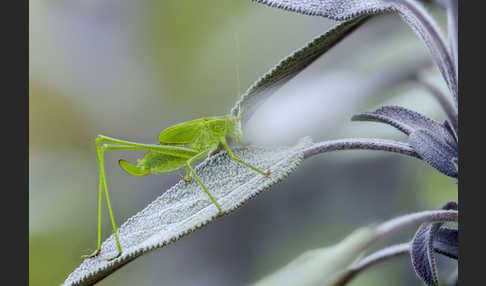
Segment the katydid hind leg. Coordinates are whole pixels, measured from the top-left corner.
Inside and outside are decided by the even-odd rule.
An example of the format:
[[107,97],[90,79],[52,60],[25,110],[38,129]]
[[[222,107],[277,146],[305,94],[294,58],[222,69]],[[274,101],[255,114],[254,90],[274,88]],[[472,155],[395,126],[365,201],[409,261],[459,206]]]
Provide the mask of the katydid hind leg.
[[201,159],[206,156],[209,152],[210,151],[203,151],[198,154],[187,161],[187,166],[190,171],[191,171],[193,175],[200,184],[206,193],[209,197],[213,204],[217,207],[218,211],[218,216],[220,216],[223,214],[221,206],[219,204],[209,191],[197,174],[191,165],[191,164],[200,159]]
[[109,137],[102,135],[98,135],[97,140],[99,142],[103,141],[116,144],[117,145],[109,145],[111,150],[119,150],[123,149],[140,150],[153,151],[165,154],[179,157],[183,157],[188,159],[198,154],[198,151],[192,149],[179,146],[166,145],[154,144],[145,144],[127,141]]
[[100,156],[100,166],[102,167],[101,172],[103,179],[103,185],[105,193],[105,198],[107,206],[109,213],[110,219],[112,226],[113,232],[115,239],[117,247],[118,253],[117,255],[107,260],[111,260],[121,256],[122,252],[121,244],[120,243],[116,224],[114,218],[113,212],[109,195],[108,190],[105,171],[104,168],[104,152],[105,150],[109,150],[106,145],[103,145],[100,150],[99,152]]
[[101,248],[101,221],[102,191],[102,187],[103,183],[102,178],[100,173],[99,176],[99,189],[98,194],[99,192],[98,199],[98,223],[97,242],[97,249],[92,253],[88,255],[83,255],[80,257],[84,259],[89,258],[95,257],[100,254]]
[[102,203],[103,185],[104,177],[103,179],[104,171],[102,173],[102,169],[104,166],[100,164],[100,141],[98,138],[95,142],[98,162],[99,164],[99,168],[98,172],[99,174],[98,195],[98,210],[97,243],[97,249],[92,253],[88,255],[83,255],[81,256],[83,259],[95,257],[100,253],[101,249],[101,217]]
[[[99,192],[98,225],[98,238],[97,249],[92,254],[81,256],[84,258],[91,258],[99,255],[101,248],[101,211],[103,188],[105,195],[106,201],[109,214],[118,251],[117,255],[107,260],[110,260],[117,258],[122,254],[122,250],[113,213],[109,196],[104,165],[104,151],[113,150],[146,150],[148,151],[156,149],[157,151],[164,150],[164,146],[150,145],[141,144],[130,142],[130,145],[124,144],[128,141],[124,141],[100,135],[96,138],[96,146],[99,168]],[[148,174],[147,171],[139,169],[138,167],[131,163],[120,159],[119,163],[123,170],[134,176],[144,176]],[[109,142],[116,144],[101,144],[103,142]],[[188,156],[184,152],[182,156]],[[194,151],[189,154],[195,153]]]
[[146,176],[149,174],[149,170],[144,170],[141,168],[132,163],[122,159],[121,159],[117,162],[119,162],[119,165],[124,171],[133,176],[140,177]]
[[[104,151],[107,150],[106,145],[100,146],[100,142],[104,139],[99,137],[96,140],[96,148],[98,160],[99,168],[99,177],[100,175],[99,184],[99,198],[98,221],[98,243],[97,250],[92,254],[87,256],[88,258],[97,256],[100,252],[101,248],[101,198],[104,188],[105,197],[110,217],[110,220],[112,224],[113,232],[116,242],[118,253],[116,256],[109,259],[108,260],[114,259],[120,256],[122,252],[122,250],[117,231],[116,223],[115,222],[108,191],[104,166]],[[119,146],[119,149],[128,149],[129,146]]]

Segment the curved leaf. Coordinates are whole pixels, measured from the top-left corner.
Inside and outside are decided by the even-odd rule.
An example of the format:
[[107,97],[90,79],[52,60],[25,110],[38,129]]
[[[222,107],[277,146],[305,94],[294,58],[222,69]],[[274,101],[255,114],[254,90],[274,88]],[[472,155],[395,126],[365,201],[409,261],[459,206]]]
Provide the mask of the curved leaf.
[[304,158],[308,158],[317,154],[345,150],[375,150],[391,152],[406,155],[420,159],[421,158],[410,145],[398,141],[372,138],[348,138],[350,139],[331,140],[317,143],[304,150]]
[[313,16],[321,16],[339,21],[347,20],[364,15],[373,15],[388,12],[395,12],[393,1],[379,0],[253,0],[253,1],[277,8]]
[[433,246],[434,236],[441,226],[441,223],[427,223],[420,226],[415,235],[412,241],[410,249],[410,253],[414,269],[418,277],[428,285],[438,286],[438,277]]
[[[211,202],[196,180],[190,183],[182,181],[175,185],[137,214],[127,220],[119,229],[119,236],[123,251],[121,257],[111,261],[103,260],[115,255],[117,251],[113,234],[102,244],[100,255],[94,258],[84,260],[80,266],[67,278],[63,285],[91,285],[107,276],[122,266],[148,251],[164,246],[179,239],[183,236],[204,226],[217,218],[217,209]],[[225,214],[229,214],[255,196],[280,181],[291,173],[300,163],[303,158],[303,150],[312,144],[309,137],[301,139],[298,144],[292,147],[281,147],[277,148],[250,146],[246,148],[234,148],[234,154],[243,160],[265,170],[270,169],[271,173],[270,177],[265,177],[242,165],[230,159],[224,151],[210,157],[199,165],[196,169],[199,176],[220,204]]]
[[435,134],[435,136],[442,138],[447,141],[449,145],[457,147],[457,142],[446,126],[417,112],[398,106],[385,106],[373,112],[368,112],[352,116],[352,121],[376,121],[386,123],[396,128],[409,136],[414,131],[421,129],[425,129]]
[[341,278],[342,273],[361,255],[363,251],[375,237],[375,229],[371,227],[357,229],[341,242],[333,246],[312,250],[305,252],[281,269],[257,282],[252,286],[297,285],[308,286],[317,285],[321,286],[332,285]]
[[[445,228],[448,231],[441,231],[442,222],[429,222],[423,224],[420,226],[410,244],[410,255],[414,269],[418,277],[428,285],[439,285],[438,275],[437,270],[434,251],[437,244],[437,239],[444,244],[454,244],[453,235]],[[441,208],[443,210],[458,210],[458,206],[456,202],[450,201]],[[447,242],[443,241],[448,239],[453,239]],[[457,235],[456,238],[456,247],[457,249]]]
[[437,233],[434,239],[434,249],[436,252],[446,256],[453,259],[458,259],[458,229],[456,229],[445,227],[441,227]]
[[358,260],[365,249],[378,242],[406,228],[420,224],[436,223],[440,224],[447,221],[457,221],[457,211],[446,209],[437,211],[425,211],[401,216],[387,221],[376,226],[361,228],[351,234],[341,242],[334,246],[321,248],[305,252],[284,267],[271,274],[254,284],[258,286],[287,285],[291,286],[296,285],[317,285],[321,286],[332,285],[344,285],[363,269],[381,260],[408,252],[409,243],[399,245],[379,251],[365,258]]
[[458,61],[458,0],[436,0],[436,2],[442,5],[447,11],[447,23],[448,27],[447,29],[451,53],[454,58],[456,69],[456,74],[457,72],[458,64],[457,59]]
[[454,58],[456,69],[456,74],[458,74],[458,0],[447,0],[448,22],[448,35],[450,44],[451,52]]
[[447,116],[448,120],[446,120],[450,126],[450,131],[454,138],[458,141],[457,135],[458,133],[458,111],[455,105],[450,100],[447,94],[443,93],[442,90],[423,75],[419,74],[416,79],[431,95],[435,97],[437,101],[440,105]]
[[423,129],[412,132],[409,137],[410,139],[410,144],[420,156],[425,161],[430,165],[442,173],[446,175],[454,178],[458,177],[457,161],[458,155],[457,149],[451,146],[441,137],[439,137],[430,131]]
[[425,10],[420,3],[414,0],[252,0],[273,7],[309,15],[321,16],[335,20],[340,21],[353,19],[360,16],[380,14],[387,12],[397,12],[401,17],[424,42],[449,88],[455,101],[454,102],[457,108],[458,95],[457,76],[455,64],[443,37],[435,21]]
[[357,261],[350,266],[332,286],[342,286],[346,285],[358,274],[371,266],[380,262],[385,261],[394,257],[400,256],[405,254],[409,254],[410,244],[408,243],[403,243],[384,248],[369,255]]
[[274,67],[257,80],[242,96],[232,109],[230,113],[237,115],[240,107],[243,108],[242,117],[242,122],[246,122],[261,104],[279,89],[283,84],[287,82],[344,38],[365,21],[368,17],[362,17],[341,23],[332,28],[320,36],[311,41],[303,47],[295,51],[281,61]]

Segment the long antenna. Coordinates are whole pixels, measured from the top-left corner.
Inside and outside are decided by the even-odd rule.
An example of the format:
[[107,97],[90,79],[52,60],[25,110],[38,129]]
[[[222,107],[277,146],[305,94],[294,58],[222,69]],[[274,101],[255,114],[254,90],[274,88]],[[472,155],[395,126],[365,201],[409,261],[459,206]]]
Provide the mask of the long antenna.
[[238,101],[240,101],[238,107],[238,119],[242,118],[241,117],[242,112],[241,105],[240,83],[240,75],[239,68],[240,54],[238,36],[236,31],[234,35],[235,36],[236,50],[236,67],[237,87],[237,91]]

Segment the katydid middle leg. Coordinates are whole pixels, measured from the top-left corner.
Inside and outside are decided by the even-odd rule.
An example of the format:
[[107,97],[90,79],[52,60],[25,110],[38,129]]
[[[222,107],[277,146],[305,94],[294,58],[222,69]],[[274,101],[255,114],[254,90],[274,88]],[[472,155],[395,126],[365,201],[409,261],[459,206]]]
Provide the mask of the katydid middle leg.
[[202,151],[187,161],[187,166],[191,171],[193,175],[200,184],[218,210],[218,216],[222,215],[222,208],[211,194],[207,188],[196,173],[194,169],[192,168],[191,164],[200,159],[201,159],[206,156],[211,152],[208,151]]
[[179,174],[179,175],[185,182],[189,183],[193,180],[192,179],[190,175],[190,171],[191,172],[189,168],[187,166],[185,169],[186,175],[185,177]]

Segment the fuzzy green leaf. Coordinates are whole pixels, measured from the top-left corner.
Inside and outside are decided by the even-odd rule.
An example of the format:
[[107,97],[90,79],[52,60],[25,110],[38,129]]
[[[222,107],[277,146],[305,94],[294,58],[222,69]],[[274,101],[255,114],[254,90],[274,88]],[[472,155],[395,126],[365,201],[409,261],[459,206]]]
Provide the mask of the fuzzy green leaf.
[[[109,275],[125,264],[149,251],[166,245],[177,240],[183,236],[204,226],[217,218],[217,210],[196,180],[189,183],[181,181],[161,195],[144,209],[129,219],[120,227],[118,232],[123,250],[121,257],[111,261],[104,260],[116,255],[117,250],[113,234],[102,245],[100,255],[94,258],[84,260],[81,264],[66,280],[63,285],[91,285]],[[197,166],[196,171],[202,180],[222,207],[224,214],[229,214],[255,196],[282,180],[298,167],[303,158],[303,150],[312,144],[309,137],[301,139],[294,147],[262,147],[252,146],[235,148],[233,153],[244,161],[264,170],[271,170],[271,175],[266,177],[230,159],[225,150],[207,159]]]
[[342,241],[334,246],[307,251],[298,257],[283,268],[259,281],[252,286],[296,285],[309,286],[317,285],[321,286],[334,285],[346,272],[348,267],[361,256],[362,253],[375,237],[376,232],[374,228],[370,227],[365,227],[355,231]]

